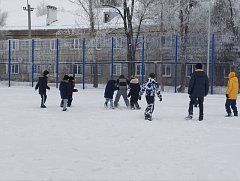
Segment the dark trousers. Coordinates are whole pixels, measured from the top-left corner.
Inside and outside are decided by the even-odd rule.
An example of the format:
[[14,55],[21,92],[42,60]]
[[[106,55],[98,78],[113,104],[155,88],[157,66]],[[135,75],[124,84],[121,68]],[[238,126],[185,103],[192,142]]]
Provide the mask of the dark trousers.
[[237,116],[238,112],[236,105],[236,100],[228,99],[227,99],[225,104],[226,112],[229,114],[231,114],[231,109],[232,109],[235,116],[236,114]]
[[154,107],[155,97],[153,96],[146,96],[147,106],[147,107],[144,114],[146,118],[147,117],[151,117],[150,118],[152,117],[153,110],[154,112]]
[[47,97],[46,93],[42,93],[41,95],[40,93],[41,99],[41,105],[42,107],[45,103],[47,99]]
[[188,113],[189,111],[189,115],[193,115],[193,107],[196,102],[198,102],[199,106],[199,118],[203,118],[203,107],[204,97],[195,97],[191,96],[190,99]]

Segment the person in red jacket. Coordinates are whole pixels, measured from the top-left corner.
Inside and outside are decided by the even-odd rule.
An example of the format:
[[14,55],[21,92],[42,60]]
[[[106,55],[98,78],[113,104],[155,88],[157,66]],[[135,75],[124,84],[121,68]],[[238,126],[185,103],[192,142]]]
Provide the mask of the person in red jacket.
[[[238,116],[238,112],[236,104],[236,102],[238,95],[239,88],[238,79],[236,76],[235,72],[230,72],[228,76],[229,78],[227,86],[226,95],[226,101],[225,106],[227,114],[226,117],[231,117],[232,115],[231,111],[232,113],[233,110],[234,116]],[[231,110],[232,108],[232,111]]]

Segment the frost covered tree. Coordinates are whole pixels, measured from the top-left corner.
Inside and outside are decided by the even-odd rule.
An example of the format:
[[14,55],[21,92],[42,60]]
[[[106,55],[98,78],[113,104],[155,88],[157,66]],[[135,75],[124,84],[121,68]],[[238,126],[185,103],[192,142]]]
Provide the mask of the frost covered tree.
[[36,11],[36,16],[39,16],[37,17],[42,16],[47,14],[47,8],[45,3],[44,2],[45,1],[40,2],[39,6],[38,4],[37,6]]
[[0,27],[4,26],[6,22],[7,16],[8,15],[7,12],[2,12],[0,8]]
[[137,49],[139,35],[142,27],[143,23],[149,20],[154,18],[154,15],[151,10],[157,4],[161,2],[160,0],[123,0],[122,2],[122,6],[116,6],[113,4],[105,2],[103,6],[112,8],[116,10],[116,11],[120,16],[123,22],[123,26],[125,34],[127,41],[127,45],[126,45],[128,49],[127,54],[127,60],[129,61],[128,70],[128,76],[135,74],[135,68],[134,64],[136,52],[136,47]]
[[[88,18],[89,22],[91,43],[92,42],[94,42],[93,39],[94,41],[96,33],[95,24],[95,20],[97,19],[96,17],[98,16],[98,12],[96,10],[98,6],[99,8],[99,2],[94,0],[69,0],[70,2],[75,4],[79,6],[80,7],[84,10],[85,14],[87,14],[87,17],[84,18]],[[95,48],[93,48],[92,58],[93,60],[93,87],[97,88],[98,86],[98,67],[96,63],[95,54]]]

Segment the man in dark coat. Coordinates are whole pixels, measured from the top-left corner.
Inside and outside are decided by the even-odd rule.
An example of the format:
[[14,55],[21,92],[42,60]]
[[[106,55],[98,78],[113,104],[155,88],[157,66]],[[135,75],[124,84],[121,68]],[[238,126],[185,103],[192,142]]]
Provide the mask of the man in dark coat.
[[68,81],[69,77],[68,75],[64,75],[63,79],[60,83],[60,84],[59,88],[61,97],[63,104],[63,111],[66,111],[67,110],[66,106],[67,108],[67,103],[69,96],[70,90],[69,83]]
[[108,106],[108,102],[110,102],[110,108],[114,109],[113,102],[113,95],[115,90],[117,90],[117,88],[116,81],[114,80],[109,80],[105,88],[104,96],[105,100],[104,106],[107,108]]
[[188,119],[192,119],[193,115],[193,106],[196,102],[197,101],[199,105],[199,121],[202,121],[203,119],[203,107],[204,97],[207,96],[209,89],[209,82],[208,77],[202,68],[202,64],[201,63],[197,63],[199,64],[196,64],[196,68],[194,72],[191,76],[190,82],[189,83],[188,92],[190,99],[189,107],[188,111],[189,115],[185,118]]
[[134,75],[132,77],[131,75],[130,86],[130,90],[128,94],[128,97],[130,97],[130,105],[132,110],[136,109],[140,109],[140,107],[138,103],[140,88],[141,90],[140,86],[139,81]]
[[35,87],[35,90],[39,89],[39,93],[41,97],[41,108],[46,108],[45,103],[47,99],[46,89],[50,90],[50,88],[47,84],[48,82],[47,78],[48,80],[49,71],[45,70],[43,73],[43,77],[39,77],[39,79]]

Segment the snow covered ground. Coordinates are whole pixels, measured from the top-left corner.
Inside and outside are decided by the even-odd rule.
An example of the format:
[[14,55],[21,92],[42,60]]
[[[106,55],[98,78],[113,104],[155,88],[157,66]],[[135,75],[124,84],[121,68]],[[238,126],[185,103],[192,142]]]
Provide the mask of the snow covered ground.
[[240,141],[240,117],[224,118],[225,112],[224,106],[225,100],[224,95],[209,95],[205,101],[205,112],[204,121],[199,122],[197,118],[198,111],[195,107],[194,119],[189,121],[183,119],[187,115],[188,99],[188,94],[163,93],[163,103],[157,100],[152,122],[145,121],[143,115],[146,104],[144,98],[140,102],[141,110],[130,110],[126,109],[121,99],[119,109],[111,110],[103,108],[103,89],[86,89],[74,94],[73,106],[64,113],[59,106],[60,99],[58,90],[53,85],[48,93],[47,109],[39,109],[40,97],[36,91],[30,87],[14,86],[10,88],[1,85],[0,90],[0,109],[1,113],[0,120],[0,181],[15,180],[49,180],[53,181],[82,180],[182,180],[240,180]]

